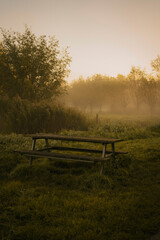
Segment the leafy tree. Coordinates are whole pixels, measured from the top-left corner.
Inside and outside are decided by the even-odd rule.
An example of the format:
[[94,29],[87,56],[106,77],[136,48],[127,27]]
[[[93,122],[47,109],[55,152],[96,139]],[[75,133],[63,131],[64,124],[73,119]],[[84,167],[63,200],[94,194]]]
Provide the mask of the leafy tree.
[[151,61],[151,65],[154,71],[157,72],[157,76],[160,77],[160,55],[158,55],[157,58]]
[[149,75],[147,75],[145,71],[142,70],[138,67],[132,67],[132,68],[128,76],[128,77],[130,81],[130,91],[135,101],[137,107],[137,111],[138,111],[140,106],[143,104],[144,107],[145,103],[149,108],[149,109],[151,116],[154,112],[158,99],[158,83],[154,78]]
[[154,112],[155,108],[158,98],[158,82],[154,80],[156,79],[151,78],[149,79],[144,79],[142,83],[143,95],[145,103],[149,106],[150,114],[152,115]]
[[134,101],[136,105],[137,112],[139,112],[140,105],[142,104],[143,100],[143,94],[142,94],[144,90],[142,86],[142,81],[146,79],[146,75],[145,71],[141,70],[141,68],[139,67],[135,67],[134,65],[131,69],[130,74],[129,72],[128,77],[130,84],[130,92]]
[[117,78],[109,77],[105,75],[96,74],[86,79],[80,78],[78,80],[71,83],[68,93],[69,93],[66,102],[69,101],[68,102],[71,106],[78,107],[84,110],[88,110],[91,112],[102,112],[102,108],[104,110],[109,110],[113,112],[117,112],[126,111],[126,109],[128,105],[128,83],[123,75],[119,75]]
[[0,47],[0,90],[2,91],[10,97],[19,96],[23,99],[27,99],[37,101],[47,99],[54,97],[58,95],[64,90],[65,82],[65,78],[69,72],[69,66],[71,59],[69,56],[67,48],[61,51],[59,49],[59,42],[53,37],[46,38],[45,36],[36,37],[26,25],[25,31],[23,34],[16,32],[10,32],[5,30],[1,30],[3,36]]

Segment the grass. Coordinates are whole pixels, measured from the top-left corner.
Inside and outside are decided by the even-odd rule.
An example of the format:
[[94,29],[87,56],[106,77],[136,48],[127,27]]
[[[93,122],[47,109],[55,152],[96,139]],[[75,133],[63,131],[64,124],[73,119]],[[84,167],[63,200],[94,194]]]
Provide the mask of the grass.
[[[96,126],[91,126],[88,132],[62,131],[63,134],[115,137],[123,138],[125,135],[125,141],[117,144],[117,150],[129,151],[127,155],[117,157],[115,166],[110,160],[105,166],[105,170],[104,175],[99,175],[99,164],[91,166],[90,164],[61,161],[50,161],[47,159],[36,159],[31,168],[26,158],[12,153],[12,150],[16,148],[24,148],[29,149],[31,145],[31,140],[20,135],[1,135],[0,146],[0,179],[1,183],[0,188],[0,239],[5,240],[42,240],[40,239],[49,240],[86,240],[99,240],[103,239],[112,240],[148,240],[160,229],[160,146],[159,123],[145,121],[135,120],[114,119],[114,117],[112,121],[107,119],[102,123]],[[39,140],[39,148],[44,143]]]

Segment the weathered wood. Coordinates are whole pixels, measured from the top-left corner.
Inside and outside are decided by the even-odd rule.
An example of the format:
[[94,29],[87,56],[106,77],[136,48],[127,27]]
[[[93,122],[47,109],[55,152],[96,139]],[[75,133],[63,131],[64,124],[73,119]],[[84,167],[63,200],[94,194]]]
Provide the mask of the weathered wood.
[[[105,144],[103,145],[102,158],[105,158],[106,154],[106,146],[108,145]],[[104,166],[104,162],[101,162],[100,174],[103,174]]]
[[114,143],[111,144],[112,149],[112,153],[113,155],[112,156],[114,161],[115,159],[115,147]]
[[[81,148],[71,147],[51,146],[51,147],[40,149],[38,150],[41,151],[54,150],[65,151],[63,150],[67,151],[71,151],[75,152],[74,151],[78,152],[82,152],[97,153],[101,153],[102,155],[103,150],[95,149],[91,149]],[[115,155],[120,154],[127,154],[127,152],[119,151],[115,151]],[[110,150],[106,150],[106,154],[112,153],[112,151]]]
[[56,159],[75,160],[84,161],[101,162],[106,162],[112,155],[113,154],[109,154],[103,158],[103,157],[86,156],[78,155],[74,155],[58,153],[54,153],[38,151],[34,151],[30,150],[26,151],[25,150],[23,151],[14,151],[23,155],[35,157],[52,158]]
[[[102,175],[104,168],[104,162],[111,158],[115,159],[115,155],[120,154],[125,154],[128,152],[115,151],[114,146],[116,142],[124,141],[120,139],[96,138],[98,137],[82,137],[68,136],[49,134],[32,134],[30,135],[24,135],[32,138],[32,149],[29,151],[17,151],[17,152],[30,157],[30,166],[32,163],[32,159],[35,157],[40,158],[57,159],[66,160],[70,160],[86,162],[90,163],[101,162],[101,167],[100,172]],[[71,141],[76,142],[86,142],[102,144],[103,146],[103,150],[95,149],[90,149],[73,147],[53,146],[50,147],[48,143],[49,140]],[[57,153],[50,152],[50,150],[54,150],[63,151],[63,150],[68,151],[75,152],[73,151],[79,152],[100,153],[102,154],[102,157],[88,156],[76,155]],[[46,147],[35,151],[35,147],[36,141],[36,140],[40,139],[44,139],[46,144]],[[107,144],[111,144],[111,150],[106,150],[106,146]]]
[[33,138],[32,143],[32,150],[36,149],[35,148],[36,143],[36,139]]
[[[34,151],[35,149],[36,141],[37,140],[33,138],[32,141],[32,145],[31,150]],[[31,156],[30,159],[30,167],[32,164],[33,158]]]
[[51,139],[56,140],[71,141],[84,142],[99,143],[106,144],[110,143],[110,144],[115,142],[119,142],[123,140],[119,139],[113,139],[103,138],[87,137],[83,137],[67,136],[60,135],[48,134],[33,134],[29,135],[26,135],[24,136],[31,137],[34,139]]

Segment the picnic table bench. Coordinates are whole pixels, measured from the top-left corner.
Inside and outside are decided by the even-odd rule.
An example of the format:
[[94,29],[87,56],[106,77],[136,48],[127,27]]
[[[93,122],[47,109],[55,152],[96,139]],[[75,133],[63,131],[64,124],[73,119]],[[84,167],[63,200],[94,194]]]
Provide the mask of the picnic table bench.
[[[32,134],[30,135],[26,135],[27,137],[31,137],[32,139],[32,146],[31,150],[23,150],[15,151],[23,155],[31,157],[30,158],[30,165],[32,165],[33,158],[35,157],[39,158],[60,159],[71,160],[85,162],[90,163],[101,162],[100,174],[103,174],[104,164],[107,160],[111,158],[114,160],[116,155],[119,154],[126,154],[126,152],[119,151],[115,151],[115,143],[123,141],[120,139],[115,139],[88,137],[82,137],[68,136],[49,134]],[[74,147],[58,146],[54,145],[54,146],[49,145],[49,140],[63,141],[74,142],[81,142],[85,143],[85,142],[97,144],[101,144],[102,148],[103,149],[94,149],[84,148]],[[51,150],[64,151],[79,152],[98,153],[102,155],[100,157],[94,156],[89,156],[77,154],[69,154],[63,153],[51,152]],[[41,149],[36,150],[36,142],[40,139],[46,140],[45,141],[45,147]],[[107,149],[107,145],[111,145],[111,149],[109,150]]]

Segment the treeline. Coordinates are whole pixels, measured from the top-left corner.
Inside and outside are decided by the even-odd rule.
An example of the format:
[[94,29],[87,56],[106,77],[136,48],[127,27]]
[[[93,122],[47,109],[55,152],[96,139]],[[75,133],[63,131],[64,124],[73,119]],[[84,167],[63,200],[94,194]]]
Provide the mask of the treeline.
[[99,74],[85,79],[81,77],[77,80],[71,83],[68,89],[68,94],[65,99],[66,103],[71,106],[78,108],[84,111],[94,112],[98,112],[105,111],[116,113],[148,113],[153,114],[160,113],[160,79],[158,74],[156,78],[137,67],[132,67],[130,72],[127,77],[119,74],[117,77],[113,77],[103,76]]
[[27,26],[24,33],[13,32],[2,30],[2,41],[0,41],[0,133],[8,133],[12,132],[21,133],[52,132],[57,132],[63,129],[69,129],[82,130],[87,129],[87,121],[84,115],[76,109],[85,111],[94,112],[106,111],[116,113],[148,113],[153,114],[160,113],[160,56],[151,62],[153,69],[157,75],[155,76],[146,74],[146,72],[137,67],[133,67],[127,77],[119,74],[116,78],[99,75],[95,75],[86,79],[80,78],[67,86],[66,78],[70,71],[70,65],[71,59],[68,52],[68,49],[60,50],[59,43],[55,38],[43,36],[36,37]]
[[65,79],[69,72],[69,67],[71,59],[67,50],[68,49],[60,50],[58,41],[54,37],[47,38],[44,36],[36,37],[27,26],[23,34],[17,32],[13,32],[2,30],[3,39],[0,43],[0,133],[8,133],[12,132],[19,133],[55,132],[65,129],[83,130],[87,128],[87,122],[82,113],[74,109],[65,107],[65,108],[57,103],[57,97],[62,95],[66,90],[66,83]]

